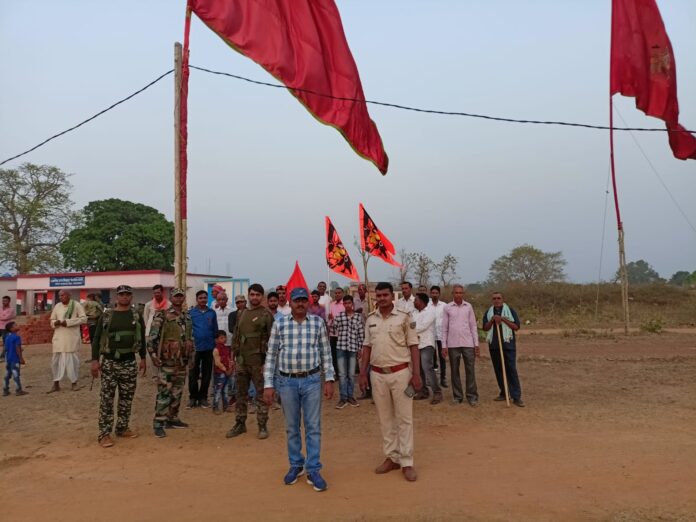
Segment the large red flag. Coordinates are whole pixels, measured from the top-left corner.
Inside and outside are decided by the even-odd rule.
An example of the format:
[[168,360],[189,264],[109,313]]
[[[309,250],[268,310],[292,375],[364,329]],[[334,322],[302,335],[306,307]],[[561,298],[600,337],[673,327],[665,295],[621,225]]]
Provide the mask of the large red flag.
[[326,257],[327,263],[330,269],[339,274],[356,281],[360,281],[359,275],[355,266],[351,260],[338,234],[329,217],[326,215]]
[[683,159],[696,159],[696,138],[677,122],[679,113],[677,94],[676,66],[672,47],[655,0],[613,0],[612,9],[612,27],[610,81],[610,95],[617,93],[636,98],[636,107],[648,115],[656,117],[665,121],[669,136],[669,143],[676,158]]
[[395,266],[401,266],[393,257],[396,253],[394,246],[389,240],[378,228],[361,203],[359,205],[359,225],[361,233],[361,249],[369,254],[380,258],[386,262]]
[[388,161],[377,127],[369,116],[357,67],[346,40],[338,10],[333,0],[189,0],[189,6],[202,21],[234,49],[256,62],[289,88],[290,92],[320,121],[337,129],[359,155],[373,162],[384,175],[387,171]]
[[286,285],[286,295],[289,301],[291,297],[291,292],[293,288],[306,288],[309,294],[309,288],[307,284],[297,261],[296,262],[295,267]]

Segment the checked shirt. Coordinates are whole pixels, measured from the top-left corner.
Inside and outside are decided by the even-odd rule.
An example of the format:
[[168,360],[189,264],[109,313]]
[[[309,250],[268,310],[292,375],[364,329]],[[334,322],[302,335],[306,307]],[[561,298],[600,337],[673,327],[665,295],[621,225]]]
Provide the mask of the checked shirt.
[[326,381],[334,381],[334,372],[327,332],[323,319],[314,315],[309,315],[300,323],[295,320],[291,314],[273,322],[264,369],[264,388],[274,388],[274,376],[277,370],[287,373],[307,372],[321,366]]
[[344,311],[335,318],[333,326],[337,336],[337,349],[352,352],[357,352],[362,346],[364,338],[364,329],[361,314],[355,312],[349,317]]

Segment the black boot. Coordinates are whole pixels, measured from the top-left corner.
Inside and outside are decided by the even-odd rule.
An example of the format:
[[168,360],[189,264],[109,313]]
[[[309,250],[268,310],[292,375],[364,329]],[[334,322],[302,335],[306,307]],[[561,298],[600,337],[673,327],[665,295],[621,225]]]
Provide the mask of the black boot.
[[258,433],[257,438],[263,440],[263,439],[267,439],[269,436],[266,425],[266,421],[258,424]]
[[232,429],[227,432],[226,438],[231,438],[236,437],[246,432],[245,418],[237,418],[236,422]]

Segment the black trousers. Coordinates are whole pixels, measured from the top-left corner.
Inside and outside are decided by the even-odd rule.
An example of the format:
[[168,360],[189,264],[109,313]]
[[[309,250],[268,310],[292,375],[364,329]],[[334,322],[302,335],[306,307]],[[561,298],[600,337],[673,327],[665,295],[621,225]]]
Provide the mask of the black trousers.
[[[192,400],[206,400],[208,395],[208,390],[210,385],[213,366],[213,350],[195,352],[193,368],[189,372],[189,398]],[[200,377],[200,386],[199,383],[199,375]]]

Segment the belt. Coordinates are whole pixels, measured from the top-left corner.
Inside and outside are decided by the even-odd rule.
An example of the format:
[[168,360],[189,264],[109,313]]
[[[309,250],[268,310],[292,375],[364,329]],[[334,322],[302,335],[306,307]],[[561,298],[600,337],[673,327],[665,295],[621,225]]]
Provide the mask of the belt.
[[302,378],[307,377],[316,373],[320,371],[321,367],[318,366],[313,369],[308,371],[294,373],[290,373],[279,371],[279,374],[284,377],[295,378]]
[[389,367],[383,367],[383,368],[372,366],[371,368],[374,372],[382,374],[388,374],[395,373],[404,369],[408,368],[409,363],[403,363],[395,366]]

